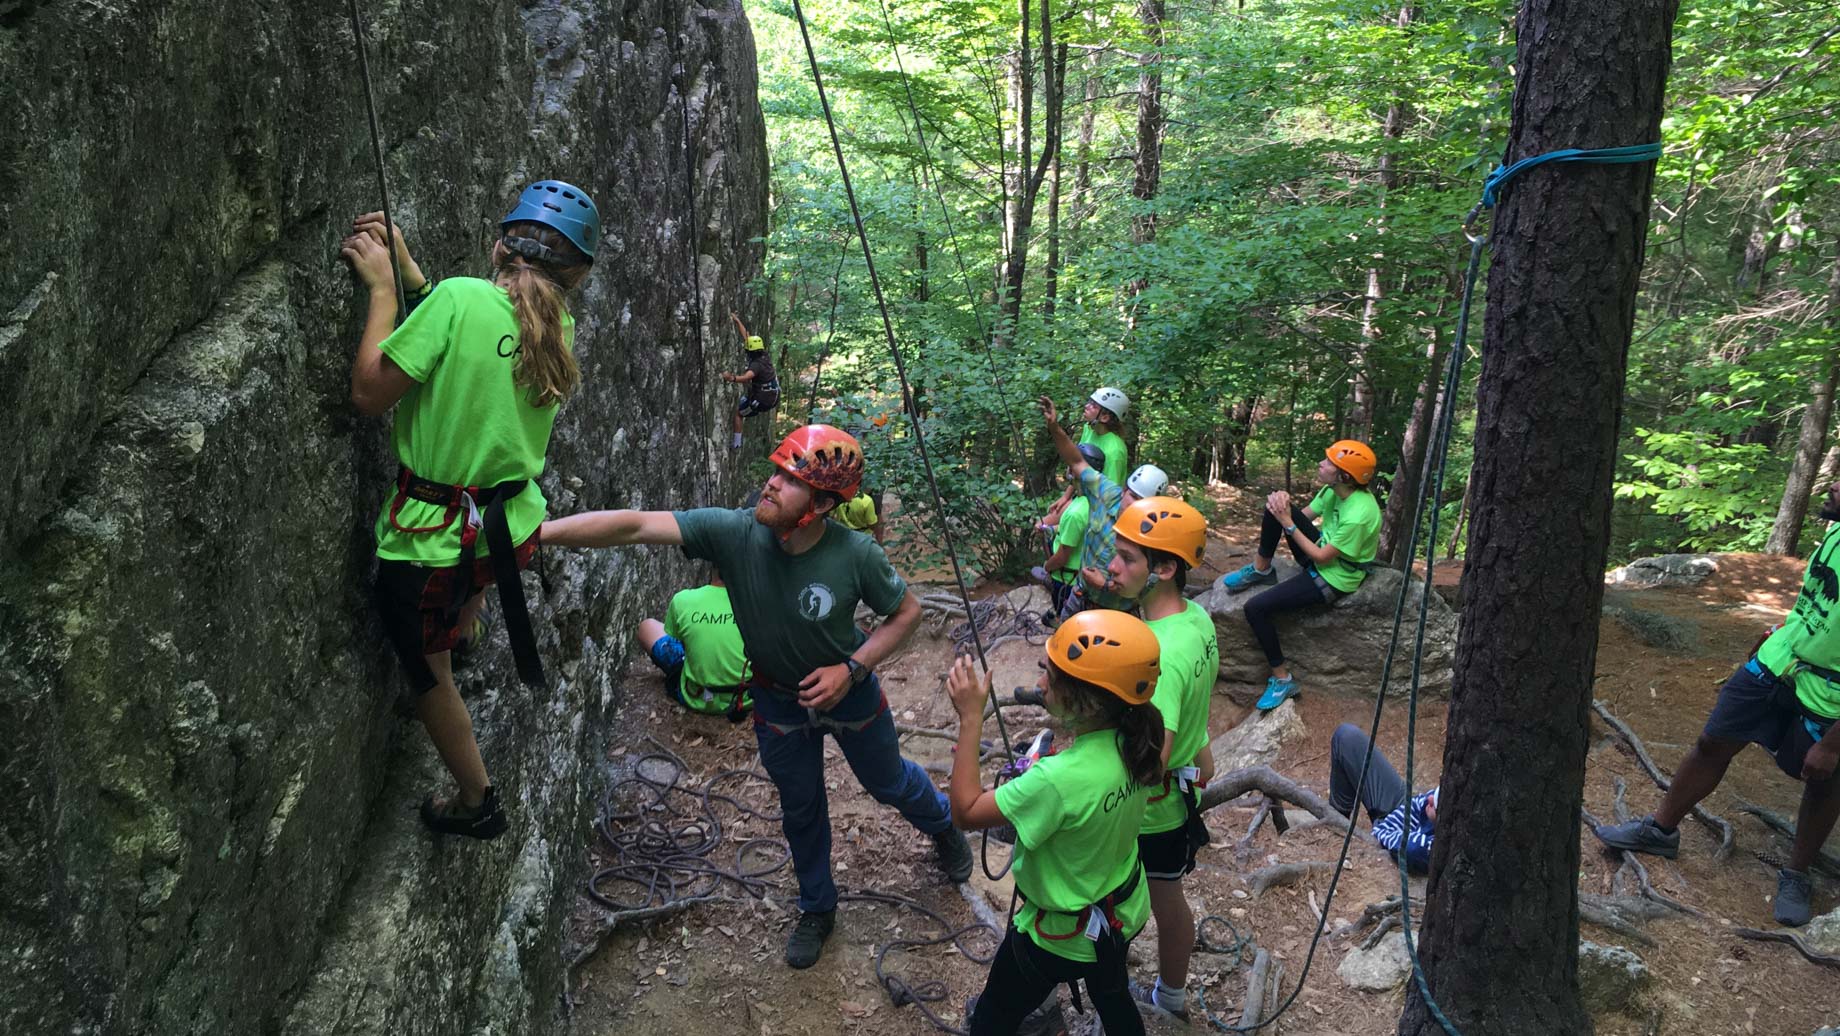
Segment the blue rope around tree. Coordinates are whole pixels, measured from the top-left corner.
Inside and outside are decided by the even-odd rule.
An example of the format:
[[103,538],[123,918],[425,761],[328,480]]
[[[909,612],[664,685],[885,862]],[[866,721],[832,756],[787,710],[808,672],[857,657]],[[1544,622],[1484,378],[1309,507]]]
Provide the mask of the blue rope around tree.
[[1658,142],[1652,144],[1596,149],[1563,149],[1523,159],[1506,166],[1498,167],[1485,180],[1481,198],[1481,208],[1492,208],[1496,205],[1500,190],[1519,173],[1536,166],[1550,162],[1582,162],[1596,164],[1629,164],[1658,160],[1662,153],[1662,145]]

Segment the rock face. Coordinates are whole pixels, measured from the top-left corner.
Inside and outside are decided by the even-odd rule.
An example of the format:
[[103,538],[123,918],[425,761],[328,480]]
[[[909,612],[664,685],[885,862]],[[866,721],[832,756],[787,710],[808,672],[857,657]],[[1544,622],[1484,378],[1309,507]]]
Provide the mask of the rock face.
[[1628,1013],[1636,1004],[1636,997],[1650,985],[1651,974],[1644,962],[1634,953],[1621,947],[1605,946],[1585,940],[1580,940],[1578,975],[1581,999],[1587,1011],[1594,1015],[1606,1013]]
[[1715,557],[1703,554],[1670,554],[1638,559],[1611,572],[1606,578],[1606,585],[1631,589],[1661,586],[1692,586],[1702,582],[1717,572],[1718,566]]
[[[352,215],[377,207],[376,183],[346,6],[326,0],[255,4],[6,4],[0,14],[0,174],[0,437],[0,582],[0,935],[0,1028],[13,1033],[533,1033],[552,1029],[563,984],[559,924],[579,885],[603,739],[632,623],[689,574],[676,552],[546,553],[527,585],[552,686],[540,695],[517,684],[500,636],[462,680],[493,780],[512,811],[512,830],[493,844],[434,842],[420,829],[413,806],[447,780],[419,727],[396,713],[401,684],[368,608],[372,520],[393,465],[384,421],[357,418],[346,397],[364,298],[336,254]],[[563,408],[542,484],[555,514],[592,506],[735,503],[735,466],[721,443],[729,397],[713,374],[732,360],[720,320],[730,306],[764,323],[743,286],[760,272],[767,165],[750,32],[737,0],[648,0],[613,6],[578,0],[474,0],[461,5],[369,5],[367,31],[395,214],[430,275],[479,274],[498,219],[524,181],[547,175],[579,182],[599,201],[607,229],[599,263],[576,307],[584,388]]]
[[1828,913],[1814,918],[1800,933],[1807,944],[1819,953],[1836,956],[1840,956],[1840,907]]
[[[1359,696],[1372,695],[1377,689],[1391,631],[1397,596],[1404,576],[1394,569],[1375,569],[1357,590],[1328,607],[1319,606],[1278,616],[1276,623],[1285,656],[1304,690]],[[1230,686],[1224,690],[1235,700],[1248,705],[1262,689],[1270,670],[1243,616],[1244,605],[1263,588],[1231,595],[1217,582],[1195,599],[1212,614],[1219,634],[1221,679]],[[1457,628],[1456,616],[1440,595],[1431,595],[1421,679],[1422,692],[1443,696],[1449,692]],[[1407,608],[1388,692],[1404,694],[1409,686],[1413,637],[1422,582],[1414,579],[1408,591]],[[1295,575],[1300,569],[1284,555],[1274,560],[1280,581]]]

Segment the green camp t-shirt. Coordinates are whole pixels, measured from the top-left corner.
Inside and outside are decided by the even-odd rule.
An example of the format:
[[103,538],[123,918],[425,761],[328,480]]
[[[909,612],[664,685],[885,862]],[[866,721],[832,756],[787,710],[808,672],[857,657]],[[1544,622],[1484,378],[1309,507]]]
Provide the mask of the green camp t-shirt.
[[852,531],[867,532],[877,524],[880,519],[871,496],[866,493],[859,493],[855,497],[837,506],[831,513],[832,518]]
[[[1081,489],[1089,507],[1088,520],[1083,537],[1082,564],[1103,570],[1109,563],[1115,551],[1114,527],[1122,506],[1123,487],[1089,465],[1081,470]],[[1135,602],[1099,587],[1086,585],[1082,579],[1079,584],[1083,589],[1089,607],[1135,612]]]
[[1821,717],[1840,718],[1840,686],[1812,670],[1795,666],[1797,660],[1831,671],[1840,671],[1840,624],[1833,613],[1840,600],[1840,578],[1832,566],[1840,546],[1840,522],[1832,525],[1809,561],[1797,600],[1781,626],[1758,648],[1757,659],[1770,672],[1793,679],[1797,696],[1803,706]]
[[[1204,608],[1192,600],[1177,614],[1146,622],[1157,638],[1159,646],[1159,677],[1151,703],[1161,712],[1165,729],[1175,734],[1168,766],[1172,770],[1191,765],[1209,738],[1208,724],[1212,689],[1219,671],[1217,634],[1212,620]],[[1178,786],[1171,780],[1167,796],[1159,789],[1151,789],[1142,831],[1151,834],[1177,829],[1187,822],[1187,810]]]
[[[531,483],[505,505],[513,543],[523,543],[545,517],[546,501],[535,480],[541,473],[558,406],[532,407],[527,392],[513,381],[520,332],[508,294],[489,280],[458,277],[442,280],[380,347],[383,353],[417,382],[394,407],[393,447],[401,464],[419,477],[450,485],[486,487],[510,480],[531,479]],[[464,515],[449,516],[444,506],[405,499],[393,525],[389,511],[397,493],[389,492],[375,527],[379,557],[442,567],[458,563]],[[564,313],[564,337],[572,349],[574,321]],[[442,526],[439,531],[407,533],[397,529]],[[489,552],[483,535],[475,548],[481,556]]]
[[1105,459],[1101,469],[1106,478],[1121,485],[1125,482],[1128,462],[1128,450],[1122,438],[1113,432],[1095,432],[1091,424],[1083,427],[1078,444],[1091,444],[1100,449]]
[[1375,560],[1382,513],[1370,491],[1357,489],[1345,498],[1338,497],[1333,488],[1324,486],[1308,506],[1318,516],[1322,545],[1336,547],[1342,555],[1336,560],[1316,565],[1316,570],[1330,586],[1344,593],[1353,592],[1364,580],[1367,572],[1361,567]]
[[1090,502],[1082,495],[1073,498],[1063,510],[1057,529],[1055,544],[1057,550],[1064,547],[1071,550],[1065,567],[1052,574],[1054,580],[1071,585],[1077,580],[1084,552],[1083,544],[1090,512]]
[[741,636],[737,627],[726,586],[706,585],[681,591],[672,597],[663,622],[665,633],[684,643],[685,659],[681,682],[683,700],[694,710],[709,712],[726,712],[732,690],[746,682],[749,672]]
[[[1065,750],[1041,759],[1021,775],[995,789],[998,810],[1017,830],[1013,869],[1015,885],[1026,900],[1015,925],[1043,948],[1074,961],[1096,961],[1095,944],[1077,932],[1077,913],[1119,887],[1140,866],[1136,841],[1143,820],[1145,792],[1129,778],[1117,747],[1115,731],[1107,728],[1080,735]],[[1147,885],[1140,875],[1133,892],[1115,910],[1127,938],[1135,937],[1149,916]]]
[[860,600],[880,616],[894,613],[908,589],[873,539],[827,520],[822,538],[804,554],[786,553],[775,533],[754,519],[754,510],[705,508],[675,513],[687,557],[714,562],[727,588],[747,657],[756,673],[785,688],[794,688],[817,667],[842,664],[868,637],[854,623],[855,606]]

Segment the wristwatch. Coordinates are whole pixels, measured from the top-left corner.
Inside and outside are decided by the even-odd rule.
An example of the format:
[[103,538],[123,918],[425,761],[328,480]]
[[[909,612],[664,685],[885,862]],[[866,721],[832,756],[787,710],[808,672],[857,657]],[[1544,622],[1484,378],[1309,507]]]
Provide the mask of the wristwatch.
[[848,668],[850,673],[850,682],[852,686],[859,684],[871,674],[872,670],[852,657],[846,659],[845,664]]

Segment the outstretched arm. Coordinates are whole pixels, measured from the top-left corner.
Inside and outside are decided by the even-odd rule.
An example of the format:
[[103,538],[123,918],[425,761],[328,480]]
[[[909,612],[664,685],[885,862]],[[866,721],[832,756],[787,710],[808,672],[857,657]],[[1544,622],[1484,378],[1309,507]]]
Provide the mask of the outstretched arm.
[[737,314],[731,310],[729,314],[731,319],[744,342],[749,337],[749,332]]
[[1063,461],[1074,473],[1077,478],[1088,466],[1078,450],[1077,446],[1058,422],[1058,416],[1052,401],[1048,396],[1041,396],[1037,401],[1042,410],[1046,426],[1054,442],[1057,452]]
[[638,544],[681,545],[684,540],[674,512],[663,511],[603,510],[583,513],[546,521],[541,526],[539,543],[560,547],[605,547]]

